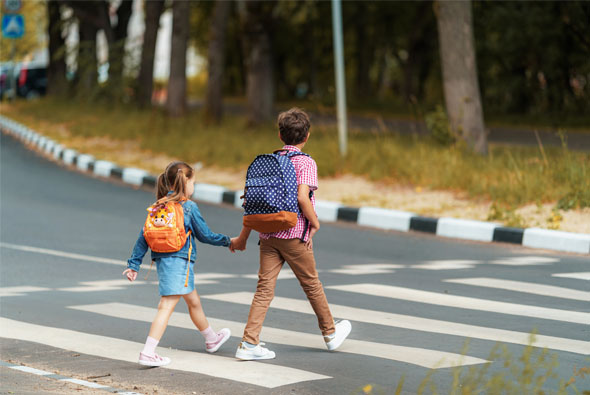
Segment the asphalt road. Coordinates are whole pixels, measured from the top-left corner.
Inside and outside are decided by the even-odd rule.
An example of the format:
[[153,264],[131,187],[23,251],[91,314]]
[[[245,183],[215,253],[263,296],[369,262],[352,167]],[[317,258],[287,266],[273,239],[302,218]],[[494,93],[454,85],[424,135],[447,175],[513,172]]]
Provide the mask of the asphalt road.
[[[414,233],[383,232],[342,224],[324,224],[314,240],[320,275],[335,317],[351,319],[354,331],[338,352],[325,351],[317,323],[295,278],[284,268],[260,339],[278,354],[275,360],[260,362],[238,362],[233,357],[247,317],[251,293],[256,289],[257,237],[251,236],[247,251],[233,255],[225,248],[199,244],[196,282],[206,313],[214,327],[230,326],[233,338],[215,355],[206,354],[201,335],[192,328],[184,302],[179,303],[158,350],[174,360],[168,368],[146,369],[135,364],[159,299],[154,269],[147,281],[143,280],[150,262],[146,259],[137,282],[129,285],[121,275],[153,195],[149,192],[76,173],[36,155],[8,136],[2,135],[0,163],[0,336],[0,360],[138,393],[293,394],[340,394],[360,392],[370,383],[373,393],[393,393],[403,377],[403,393],[416,393],[428,373],[440,392],[449,392],[457,366],[466,374],[470,368],[482,369],[497,341],[502,343],[516,365],[526,348],[528,334],[536,329],[538,343],[558,359],[555,375],[542,386],[547,390],[557,389],[560,379],[568,381],[577,368],[590,367],[590,261],[588,255],[559,254],[507,245],[464,242]],[[199,207],[212,230],[231,235],[239,233],[242,212],[232,208],[201,203]],[[31,387],[30,393],[56,391],[53,383],[33,375],[9,373],[3,366],[0,370],[0,392]],[[490,364],[490,374],[504,372],[511,381],[502,356]],[[575,377],[577,390],[590,390],[590,378]],[[102,393],[99,389],[81,391],[73,387],[72,392]]]

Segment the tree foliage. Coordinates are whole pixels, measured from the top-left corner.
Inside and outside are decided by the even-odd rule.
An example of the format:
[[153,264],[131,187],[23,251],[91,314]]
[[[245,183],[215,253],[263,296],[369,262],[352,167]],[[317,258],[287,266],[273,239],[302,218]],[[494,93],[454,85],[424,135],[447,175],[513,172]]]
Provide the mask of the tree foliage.
[[[522,115],[561,120],[590,113],[590,1],[502,1],[480,0],[473,2],[473,20],[478,77],[485,116]],[[444,102],[437,24],[431,0],[419,1],[346,1],[342,3],[344,35],[344,47],[348,101],[352,107],[367,108],[389,113],[410,114],[419,119]],[[248,78],[252,78],[252,48],[264,48],[269,58],[263,62],[270,94],[261,95],[266,101],[299,99],[329,106],[334,104],[334,74],[330,1],[302,0],[298,1],[231,1],[225,32],[224,56],[219,57],[224,63],[222,82],[224,95],[247,96]],[[214,1],[191,2],[189,43],[204,57],[208,55]],[[122,2],[118,0],[83,1],[54,0],[78,8],[77,18],[84,24],[92,24],[98,30],[104,29],[110,44],[124,38],[116,34],[117,25],[107,26],[104,21],[96,22],[101,10],[85,14],[79,11],[99,5],[117,8]],[[32,22],[45,1],[23,1],[28,30],[46,24]],[[142,90],[151,71],[146,65],[144,74],[134,84],[144,105],[149,99],[151,89]],[[9,55],[10,42],[2,38],[2,59]],[[112,50],[110,55],[114,63],[125,54]],[[249,21],[244,21],[244,9],[253,11]],[[28,49],[22,40],[23,55]],[[145,42],[153,45],[155,36]],[[259,40],[269,41],[261,47]],[[253,30],[256,25],[264,29]]]
[[[2,35],[0,35],[0,61],[4,62],[11,60],[13,54],[12,49],[14,45],[14,60],[21,61],[28,59],[34,52],[43,48],[47,43],[45,39],[45,32],[47,28],[46,6],[45,1],[39,0],[29,0],[23,1],[21,9],[18,13],[24,16],[25,24],[25,31],[22,38],[14,39],[6,38]],[[4,9],[2,9],[2,15],[4,15]]]

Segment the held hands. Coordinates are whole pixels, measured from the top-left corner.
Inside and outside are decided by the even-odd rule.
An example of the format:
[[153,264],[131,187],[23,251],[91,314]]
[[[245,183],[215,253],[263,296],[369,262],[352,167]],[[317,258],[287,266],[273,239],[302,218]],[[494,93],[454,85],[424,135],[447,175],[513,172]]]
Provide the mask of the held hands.
[[132,282],[133,281],[137,278],[138,272],[128,268],[121,274],[126,275],[127,279]]
[[247,250],[246,249],[246,247],[247,241],[251,232],[251,228],[243,227],[238,237],[231,238],[231,240],[229,248],[232,253],[235,253],[236,250],[241,251]]
[[242,251],[246,250],[246,245],[247,239],[245,239],[241,237],[233,237],[235,238],[231,238],[231,242],[230,243],[229,248],[232,253],[235,253],[236,249],[238,251]]

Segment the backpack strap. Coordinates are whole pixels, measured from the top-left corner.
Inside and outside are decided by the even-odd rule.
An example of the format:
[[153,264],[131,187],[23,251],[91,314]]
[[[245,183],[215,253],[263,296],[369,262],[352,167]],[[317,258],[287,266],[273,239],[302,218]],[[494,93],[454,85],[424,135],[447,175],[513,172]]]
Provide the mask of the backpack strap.
[[[289,151],[285,149],[281,149],[273,151],[273,154],[278,154],[282,152],[286,152],[286,157],[291,158],[297,156],[306,156],[310,158],[312,157],[310,155],[300,151]],[[305,242],[305,237],[308,231],[309,227],[309,221],[304,215],[305,221],[305,226],[302,235],[300,239],[303,242]],[[313,192],[314,191],[310,190],[309,195],[310,201],[313,196]]]
[[190,261],[192,249],[191,234],[191,230],[189,230],[187,234],[187,237],[189,241],[188,261],[187,271],[186,276],[184,287],[186,287],[188,286],[188,282],[190,269]]
[[[301,238],[301,242],[305,242],[305,237],[307,233],[309,226],[309,220],[305,216],[304,214],[305,221],[305,225]],[[309,197],[310,201],[313,196],[313,192],[311,189],[309,192]]]

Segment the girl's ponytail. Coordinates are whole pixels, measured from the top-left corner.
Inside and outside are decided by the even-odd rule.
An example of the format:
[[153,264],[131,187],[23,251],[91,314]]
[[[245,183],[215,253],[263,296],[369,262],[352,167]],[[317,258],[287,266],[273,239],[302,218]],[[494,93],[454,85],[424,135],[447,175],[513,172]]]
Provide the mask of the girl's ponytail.
[[156,194],[159,203],[163,203],[171,201],[179,202],[186,197],[186,182],[194,176],[194,169],[184,162],[179,161],[170,163],[162,174],[157,178]]
[[165,173],[161,173],[158,177],[157,179],[156,188],[156,196],[158,200],[166,196],[169,190],[167,186],[166,178]]

